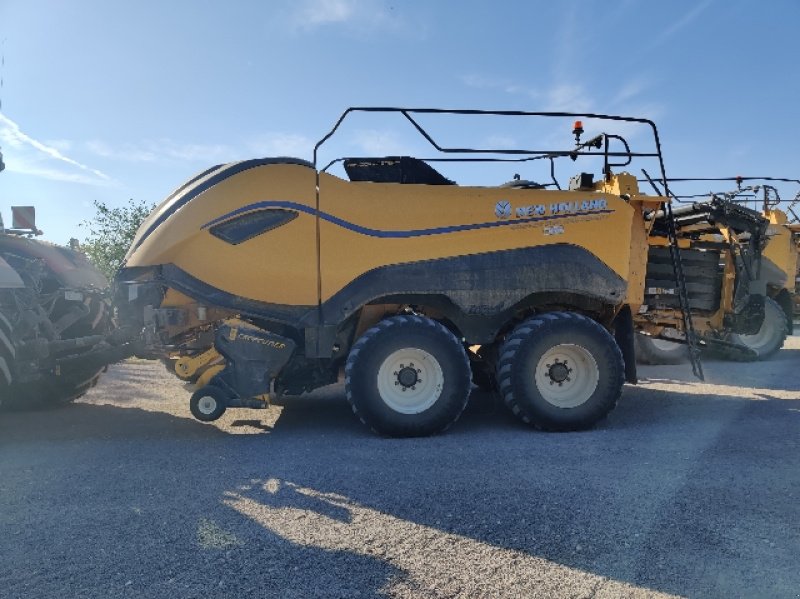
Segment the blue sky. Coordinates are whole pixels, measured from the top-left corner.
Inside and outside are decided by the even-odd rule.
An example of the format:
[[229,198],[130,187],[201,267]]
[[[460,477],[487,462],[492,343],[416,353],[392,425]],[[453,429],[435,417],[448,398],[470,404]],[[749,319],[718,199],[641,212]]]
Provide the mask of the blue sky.
[[[118,205],[130,198],[156,203],[193,174],[215,163],[257,156],[284,155],[310,157],[313,146],[348,105],[388,105],[491,109],[592,111],[652,118],[659,126],[669,176],[721,176],[745,174],[799,177],[797,107],[800,82],[796,37],[800,24],[800,1],[711,0],[656,2],[645,0],[491,2],[347,0],[138,2],[0,0],[0,52],[3,56],[0,120],[0,145],[8,169],[0,175],[0,211],[9,220],[9,205],[33,204],[46,238],[60,243],[87,233],[77,225],[93,215],[92,200]],[[369,118],[355,121],[340,135],[341,152],[352,156],[416,153],[422,146],[394,123]],[[551,146],[556,133],[491,122],[472,129],[463,123],[436,128],[443,139],[539,148],[543,137]],[[473,182],[471,174],[456,170],[458,181]],[[782,196],[791,198],[797,190],[787,185]],[[562,145],[572,141],[567,130]]]

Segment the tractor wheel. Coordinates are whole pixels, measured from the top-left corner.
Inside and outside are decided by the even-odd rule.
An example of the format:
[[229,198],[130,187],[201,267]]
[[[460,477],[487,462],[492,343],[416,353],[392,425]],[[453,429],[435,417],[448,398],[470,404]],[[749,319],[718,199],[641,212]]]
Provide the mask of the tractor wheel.
[[535,316],[518,325],[502,345],[497,366],[497,379],[503,400],[514,414],[526,423],[540,429],[560,431],[580,430],[589,428],[602,419],[615,407],[624,383],[624,364],[622,354],[612,335],[598,323],[582,315],[566,312],[553,312]]
[[103,369],[93,369],[86,371],[76,371],[67,375],[46,377],[40,385],[43,392],[39,400],[39,407],[57,407],[75,401],[84,395],[97,384]]
[[12,327],[6,318],[0,313],[0,407],[10,399],[10,387],[13,381],[13,372],[16,354],[16,349],[11,337],[12,331]]
[[657,365],[678,364],[684,362],[688,359],[688,353],[686,345],[665,340],[651,337],[638,333],[635,337],[635,350],[637,362],[644,364]]
[[222,416],[226,410],[228,397],[227,393],[222,388],[212,385],[207,385],[197,390],[191,397],[190,402],[190,410],[193,416],[198,420],[205,422],[210,422],[216,420]]
[[731,341],[740,343],[753,350],[758,354],[758,359],[763,360],[768,358],[782,347],[786,338],[788,328],[786,315],[778,303],[766,296],[764,320],[758,332],[752,335],[735,334],[731,335]]
[[19,411],[48,409],[63,406],[81,397],[96,385],[103,370],[95,368],[85,369],[78,368],[60,376],[53,374],[47,374],[35,381],[31,382],[16,383],[8,389],[8,397],[0,404],[4,410]]
[[[75,365],[59,376],[53,375],[47,375],[40,381],[32,385],[32,391],[28,393],[30,404],[42,408],[57,407],[74,401],[84,395],[96,385],[105,368],[90,367]],[[101,335],[107,333],[112,325],[112,310],[108,302],[104,300],[93,300],[90,305],[90,317],[84,322],[78,323],[63,333],[69,332],[68,338],[78,335]]]
[[[49,372],[43,372],[33,381],[22,382],[18,380],[4,392],[0,387],[0,409],[16,411],[45,409],[59,407],[78,399],[95,386],[105,369],[78,363],[62,371],[60,375]],[[110,310],[104,301],[93,301],[91,305],[90,320],[78,323],[67,329],[72,334],[88,335],[106,333],[110,326]],[[0,315],[0,356],[6,357],[3,339],[11,330],[8,321]],[[9,365],[13,377],[13,364]],[[0,360],[0,371],[2,371],[2,360]]]
[[444,431],[456,421],[466,406],[470,391],[471,372],[466,351],[455,335],[438,322],[425,317],[401,315],[385,319],[364,333],[350,351],[345,368],[345,386],[347,399],[356,415],[368,426],[380,434],[399,437],[426,436]]

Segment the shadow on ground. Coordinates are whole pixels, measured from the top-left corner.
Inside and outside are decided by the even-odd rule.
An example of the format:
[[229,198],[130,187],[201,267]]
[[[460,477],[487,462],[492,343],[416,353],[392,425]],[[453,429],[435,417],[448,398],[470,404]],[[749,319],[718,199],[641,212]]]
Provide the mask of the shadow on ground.
[[[370,434],[353,417],[337,388],[287,402],[279,418],[266,426],[259,411],[242,411],[233,420],[270,433],[241,436],[157,410],[86,404],[49,413],[11,414],[0,419],[0,535],[4,540],[0,585],[8,596],[147,597],[229,597],[250,595],[284,597],[443,597],[588,596],[601,590],[612,595],[660,592],[694,596],[795,596],[800,581],[795,559],[800,551],[800,524],[796,518],[800,477],[799,402],[680,394],[645,387],[628,387],[616,412],[597,429],[585,433],[549,434],[532,431],[518,423],[489,395],[476,392],[463,418],[446,435],[422,439],[381,439]],[[141,373],[120,377],[109,398],[125,404],[122,394],[136,387],[141,402],[173,402],[154,391],[151,398],[131,381]]]

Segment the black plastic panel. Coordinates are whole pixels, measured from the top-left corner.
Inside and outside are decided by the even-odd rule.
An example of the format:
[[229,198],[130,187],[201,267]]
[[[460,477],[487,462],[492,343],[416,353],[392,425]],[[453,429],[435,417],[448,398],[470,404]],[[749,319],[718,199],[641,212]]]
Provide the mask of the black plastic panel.
[[230,220],[211,227],[210,233],[215,236],[233,245],[237,245],[283,225],[295,219],[298,215],[296,211],[281,209],[268,209],[241,215]]
[[445,177],[424,161],[412,157],[404,156],[402,157],[368,158],[350,158],[344,161],[344,167],[351,181],[358,182],[364,181],[386,183],[438,185],[456,185],[453,181]]

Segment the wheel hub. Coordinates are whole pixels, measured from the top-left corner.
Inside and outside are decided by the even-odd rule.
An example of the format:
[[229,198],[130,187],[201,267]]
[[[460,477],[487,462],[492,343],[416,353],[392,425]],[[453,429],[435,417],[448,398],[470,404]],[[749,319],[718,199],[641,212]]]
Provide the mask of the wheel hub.
[[544,352],[537,363],[534,376],[536,386],[543,399],[555,407],[568,409],[577,407],[589,400],[597,387],[600,379],[600,372],[596,361],[590,351],[580,345],[566,343],[553,346]]
[[567,360],[560,362],[557,358],[554,363],[546,365],[548,369],[547,374],[551,380],[551,384],[557,383],[557,384],[561,385],[566,381],[570,381],[569,375],[572,371],[572,369],[568,367]]
[[415,387],[417,383],[421,382],[421,381],[418,375],[421,371],[421,369],[415,368],[413,362],[407,366],[400,364],[400,370],[395,372],[394,373],[397,378],[397,382],[404,388],[411,388]]
[[210,414],[216,409],[217,403],[213,397],[205,396],[199,400],[198,404],[198,408],[202,413],[206,414]]
[[433,355],[422,349],[411,347],[397,350],[388,355],[379,368],[376,381],[381,398],[392,410],[404,414],[418,414],[428,409],[436,403],[442,391],[444,383],[444,376],[441,365]]

